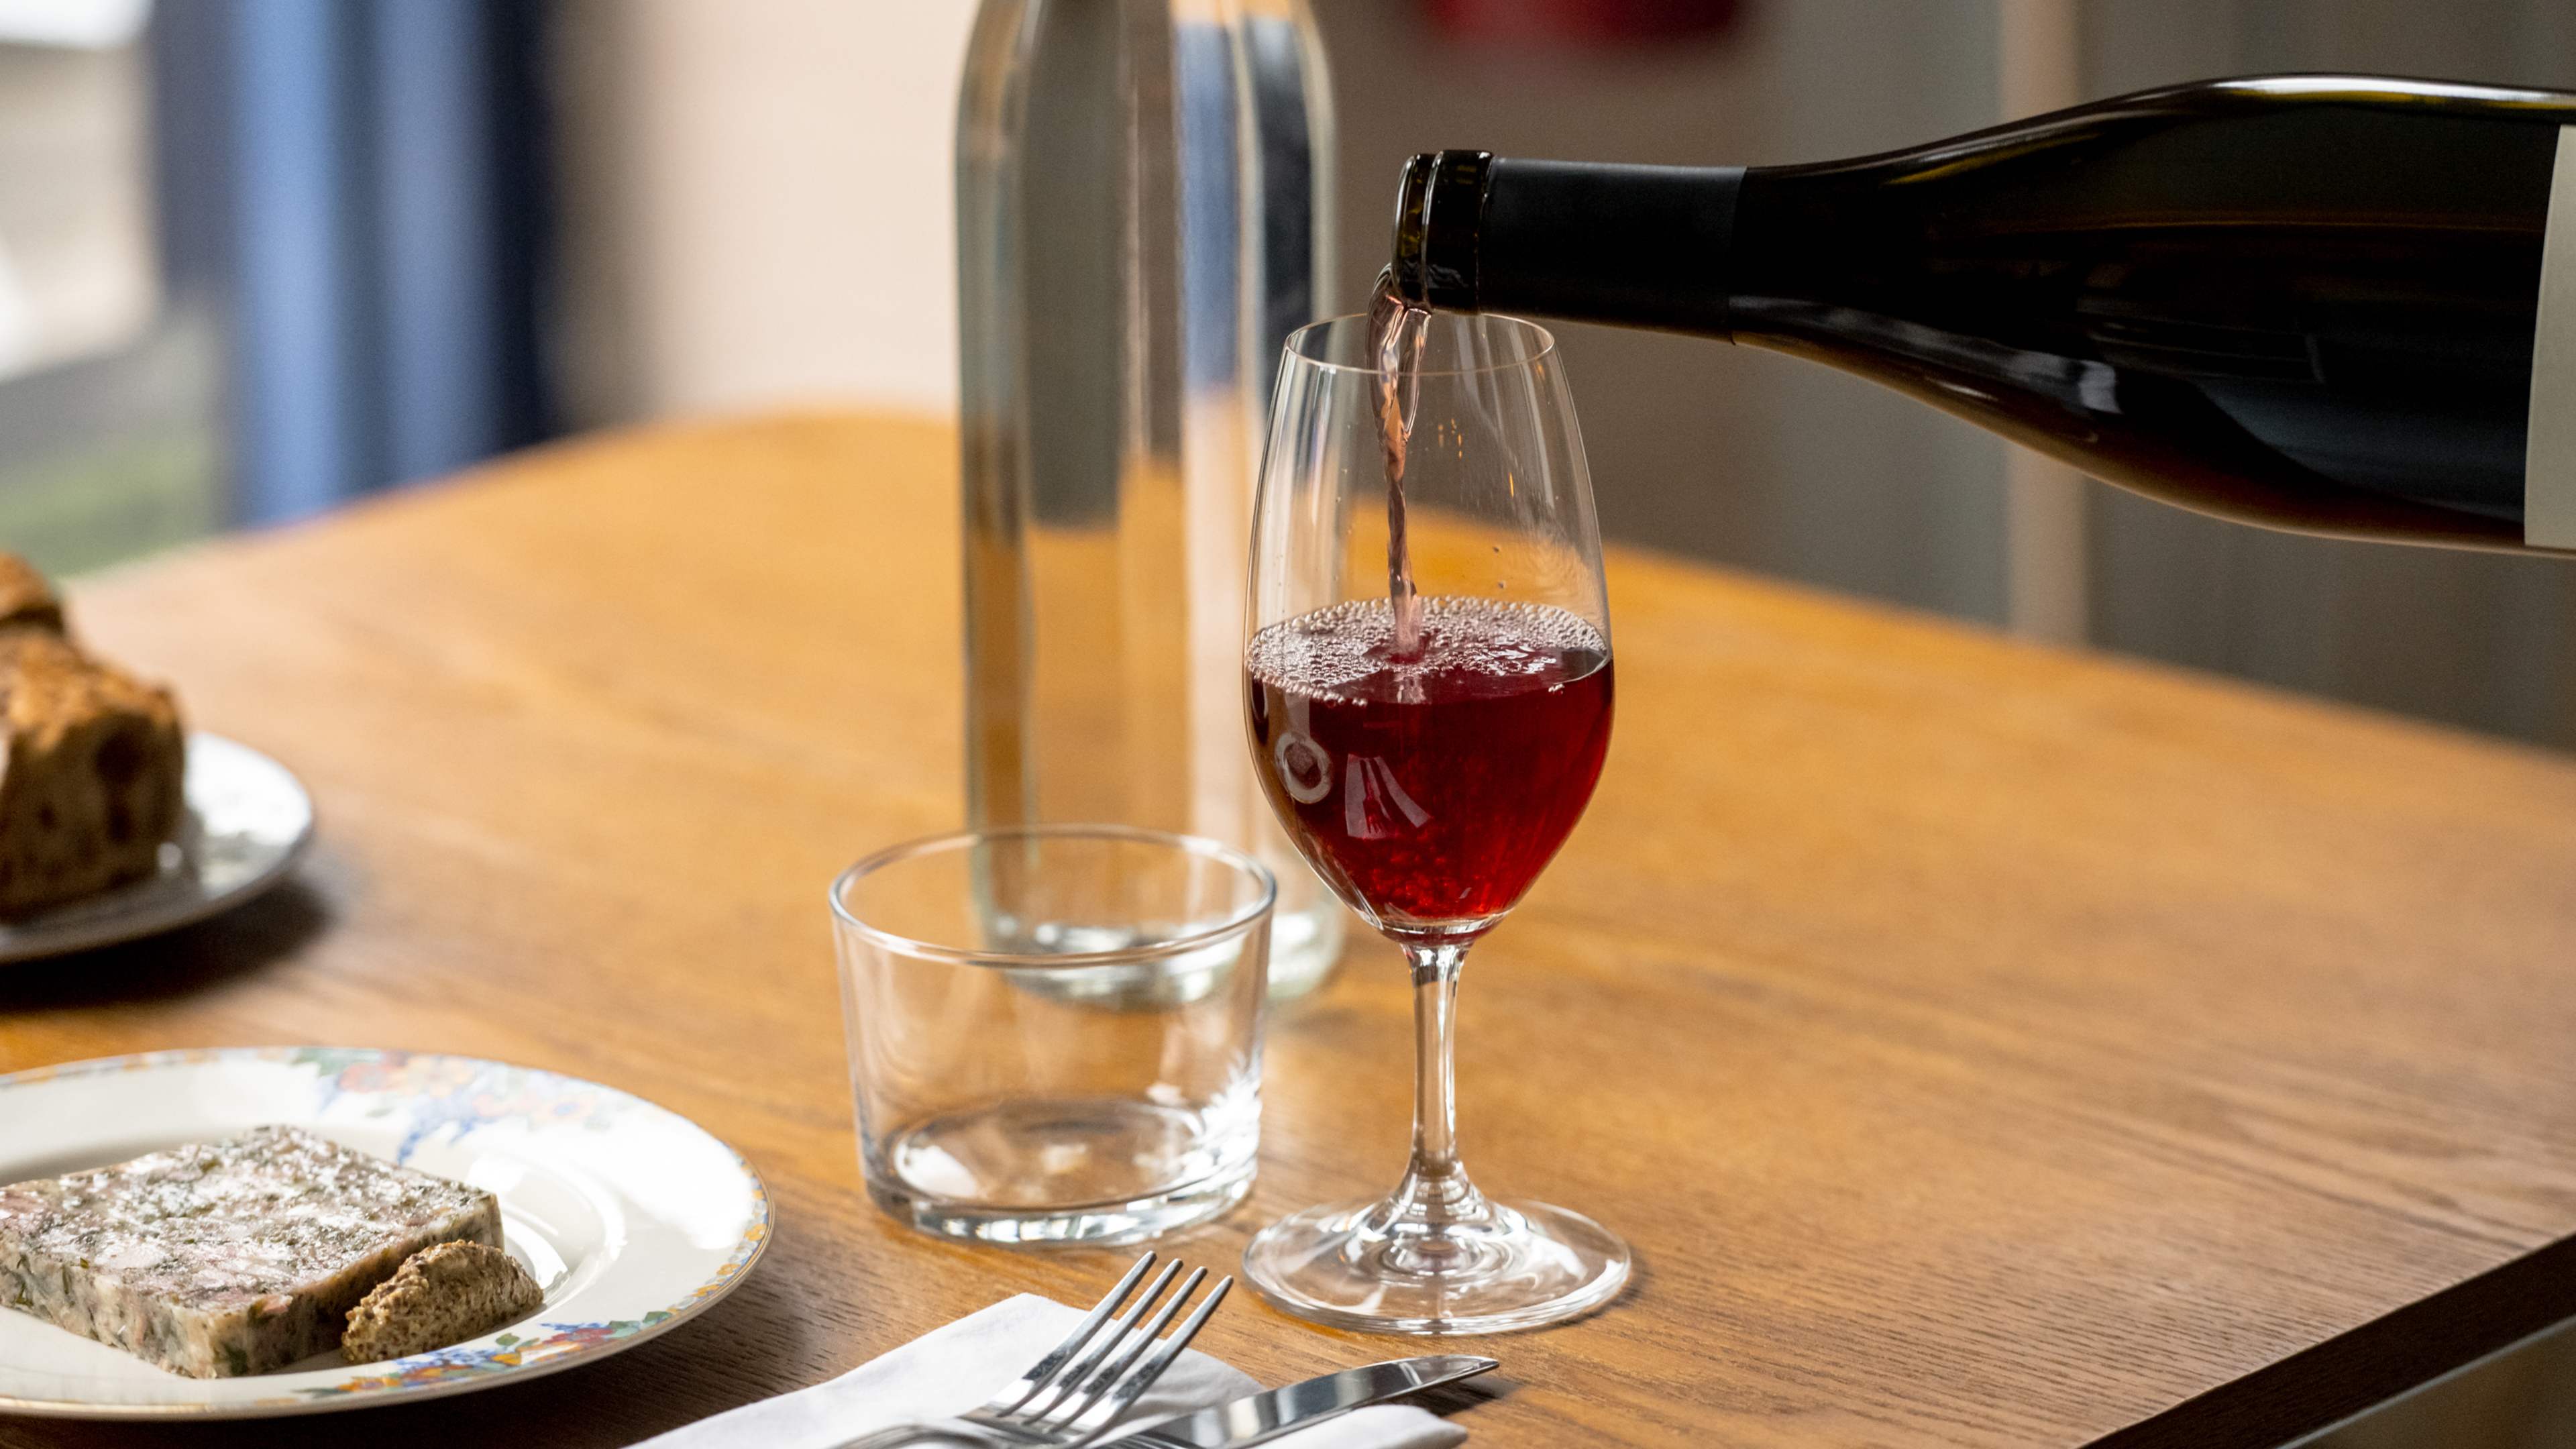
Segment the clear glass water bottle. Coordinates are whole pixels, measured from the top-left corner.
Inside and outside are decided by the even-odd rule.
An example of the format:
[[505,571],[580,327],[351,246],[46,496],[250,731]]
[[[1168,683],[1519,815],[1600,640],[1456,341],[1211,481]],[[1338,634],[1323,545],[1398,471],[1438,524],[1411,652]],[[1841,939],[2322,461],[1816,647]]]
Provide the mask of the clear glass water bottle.
[[1271,946],[1274,997],[1310,991],[1331,968],[1343,934],[1341,909],[1287,844],[1257,794],[1242,727],[1245,554],[1268,396],[1285,334],[1321,314],[1320,280],[1329,275],[1330,105],[1320,43],[1303,0],[983,0],[969,46],[957,141],[970,818],[977,827],[1056,821],[1113,821],[1200,834],[1255,850],[1281,878]]

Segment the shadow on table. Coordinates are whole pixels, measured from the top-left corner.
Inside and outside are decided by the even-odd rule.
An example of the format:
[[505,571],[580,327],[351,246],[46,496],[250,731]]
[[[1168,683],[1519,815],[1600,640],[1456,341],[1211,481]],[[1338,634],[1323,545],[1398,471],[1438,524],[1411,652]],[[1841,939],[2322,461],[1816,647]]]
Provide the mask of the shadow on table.
[[298,951],[330,922],[323,896],[301,880],[289,880],[260,898],[211,919],[153,937],[64,956],[0,966],[0,1013],[148,1000],[194,992],[255,971]]
[[[1465,1414],[1506,1398],[1519,1390],[1520,1383],[1500,1369],[1473,1378],[1437,1387],[1407,1397],[1402,1402],[1424,1409],[1445,1419]],[[1475,1423],[1470,1418],[1461,1425],[1472,1431]]]

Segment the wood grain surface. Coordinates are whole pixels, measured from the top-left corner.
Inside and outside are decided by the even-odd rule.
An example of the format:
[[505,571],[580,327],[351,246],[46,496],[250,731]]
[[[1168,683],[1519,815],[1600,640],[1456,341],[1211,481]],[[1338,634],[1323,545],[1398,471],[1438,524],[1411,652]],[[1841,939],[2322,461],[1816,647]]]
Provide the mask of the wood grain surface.
[[[2556,757],[1983,634],[1624,551],[1610,561],[1623,699],[1606,780],[1586,822],[1525,906],[1469,964],[1460,1063],[1468,1160],[1488,1188],[1579,1205],[1631,1238],[1641,1273],[1614,1307],[1572,1326],[1484,1342],[1504,1371],[1447,1401],[1481,1446],[2274,1444],[2576,1307],[2576,766]],[[753,1280],[697,1323],[605,1363],[526,1385],[331,1421],[139,1429],[0,1418],[0,1445],[462,1444],[615,1445],[830,1374],[1014,1290],[1087,1301],[1126,1254],[1013,1255],[917,1237],[870,1208],[858,1180],[822,889],[849,858],[961,816],[953,439],[933,425],[817,416],[701,426],[577,442],[300,526],[213,543],[79,588],[75,620],[97,646],[177,683],[191,719],[288,761],[318,797],[321,843],[295,885],[248,910],[164,940],[0,972],[0,1070],[155,1047],[317,1042],[470,1052],[589,1076],[668,1104],[739,1146],[772,1184],[780,1231]],[[1224,1266],[1269,1216],[1390,1182],[1406,1143],[1407,996],[1390,950],[1362,939],[1334,986],[1273,1022],[1263,1176],[1251,1204],[1176,1250]],[[1200,1342],[1272,1382],[1426,1346],[1317,1330],[1240,1295]]]

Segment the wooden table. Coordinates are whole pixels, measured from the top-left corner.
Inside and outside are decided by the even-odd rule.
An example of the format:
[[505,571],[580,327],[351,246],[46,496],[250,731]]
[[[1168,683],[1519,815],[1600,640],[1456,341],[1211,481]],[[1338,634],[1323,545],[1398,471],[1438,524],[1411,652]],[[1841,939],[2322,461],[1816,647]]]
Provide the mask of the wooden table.
[[[1968,630],[1625,551],[1611,559],[1622,713],[1602,792],[1562,859],[1470,966],[1460,1062],[1469,1161],[1490,1187],[1581,1205],[1631,1238],[1641,1273],[1623,1301],[1586,1322],[1488,1343],[1506,1370],[1456,1406],[1480,1445],[2270,1445],[2576,1309],[2576,770],[2552,757],[2134,665],[2022,647]],[[696,1324],[606,1363],[529,1385],[332,1421],[129,1430],[0,1418],[0,1444],[462,1444],[613,1445],[827,1375],[1016,1289],[1087,1301],[1125,1253],[1030,1256],[953,1246],[896,1228],[860,1192],[822,896],[835,868],[878,843],[955,824],[961,805],[953,440],[933,425],[809,417],[630,434],[549,450],[296,528],[222,541],[80,588],[76,616],[95,643],[179,684],[192,718],[289,761],[318,796],[322,841],[296,886],[216,924],[80,960],[0,972],[0,1069],[181,1044],[331,1043],[464,1051],[580,1073],[665,1102],[737,1144],[768,1179],[780,1212],[775,1248],[750,1283]],[[1391,1181],[1406,1140],[1407,997],[1388,950],[1363,942],[1335,985],[1274,1023],[1263,1175],[1252,1204],[1182,1250],[1225,1263],[1271,1215]],[[1315,1330],[1240,1296],[1200,1342],[1271,1381],[1423,1347]]]

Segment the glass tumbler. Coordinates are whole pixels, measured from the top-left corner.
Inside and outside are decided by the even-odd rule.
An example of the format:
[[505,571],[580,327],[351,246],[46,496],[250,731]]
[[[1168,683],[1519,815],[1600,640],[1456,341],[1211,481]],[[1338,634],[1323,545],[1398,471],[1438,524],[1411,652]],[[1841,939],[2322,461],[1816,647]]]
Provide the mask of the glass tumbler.
[[[1131,1243],[1217,1216],[1248,1193],[1255,1172],[1259,1117],[1260,1027],[1275,881],[1251,856],[1213,841],[1124,826],[1046,825],[963,832],[899,845],[853,864],[830,889],[862,1167],[871,1197],[898,1218],[931,1233],[1010,1245]],[[1149,997],[1102,988],[1143,971],[1166,983]]]

